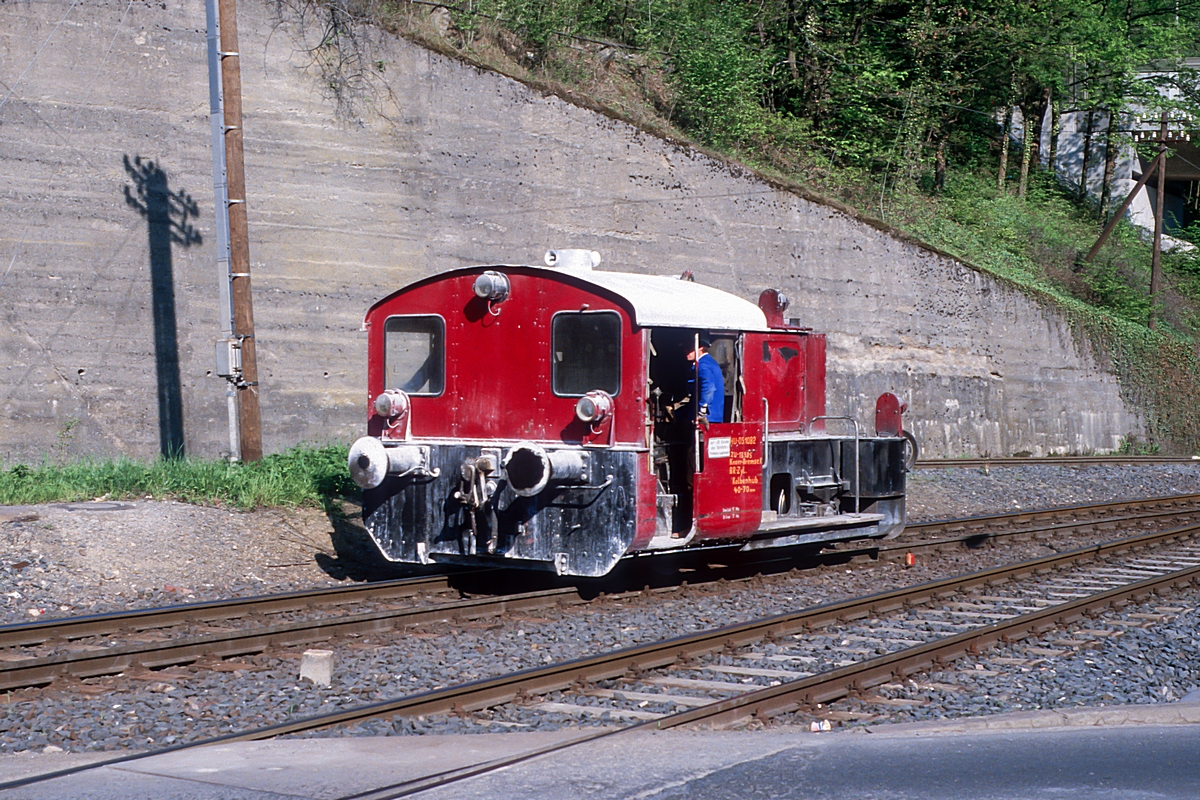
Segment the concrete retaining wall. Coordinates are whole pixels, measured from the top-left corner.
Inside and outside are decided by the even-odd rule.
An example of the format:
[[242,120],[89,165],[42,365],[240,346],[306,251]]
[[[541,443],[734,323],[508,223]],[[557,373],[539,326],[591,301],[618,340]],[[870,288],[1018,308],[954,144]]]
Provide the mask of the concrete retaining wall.
[[[348,441],[361,431],[366,398],[362,314],[371,301],[424,274],[473,263],[538,262],[547,247],[586,247],[603,252],[606,268],[674,274],[690,268],[698,280],[754,299],[763,287],[778,287],[794,299],[790,315],[830,334],[830,414],[857,408],[869,424],[875,395],[895,390],[910,403],[909,422],[930,455],[1103,450],[1141,429],[1139,410],[1123,405],[1116,381],[1082,351],[1060,316],[988,277],[708,157],[395,38],[381,41],[378,112],[352,122],[338,121],[288,27],[276,28],[263,0],[242,0],[240,15],[250,219],[265,436],[268,452],[299,442]],[[211,375],[217,318],[203,1],[169,0],[164,4],[47,1],[0,4],[0,79],[14,91],[0,109],[0,280],[1,460],[29,460],[50,452],[154,456],[166,442],[181,440],[188,454],[214,456],[228,448],[223,381]]]

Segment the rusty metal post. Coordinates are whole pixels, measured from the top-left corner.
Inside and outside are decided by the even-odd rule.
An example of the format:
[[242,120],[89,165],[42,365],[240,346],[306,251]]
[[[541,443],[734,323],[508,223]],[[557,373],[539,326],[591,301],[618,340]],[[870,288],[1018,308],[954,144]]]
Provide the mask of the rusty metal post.
[[1148,319],[1148,326],[1151,330],[1155,329],[1157,304],[1161,278],[1160,258],[1161,254],[1161,241],[1163,226],[1166,162],[1167,112],[1163,111],[1161,118],[1159,137],[1159,167],[1157,177],[1157,190],[1156,195],[1150,288],[1150,307]]
[[224,98],[225,139],[229,215],[230,255],[230,270],[234,337],[239,341],[241,376],[237,383],[240,454],[243,461],[256,461],[262,458],[262,438],[248,240],[242,120],[242,100],[236,17],[236,0],[219,0],[221,74]]

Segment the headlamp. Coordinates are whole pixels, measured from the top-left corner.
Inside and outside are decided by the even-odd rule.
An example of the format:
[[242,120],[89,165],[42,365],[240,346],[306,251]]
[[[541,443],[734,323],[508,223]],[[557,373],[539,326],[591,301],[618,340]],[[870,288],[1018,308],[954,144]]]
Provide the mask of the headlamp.
[[489,270],[478,276],[473,285],[473,292],[479,297],[491,303],[499,303],[508,298],[510,291],[510,283],[508,277],[501,273]]
[[582,397],[577,401],[575,412],[577,416],[582,422],[594,425],[602,423],[612,414],[613,406],[613,398],[602,390],[593,390]]
[[404,391],[397,389],[389,389],[379,395],[372,404],[377,415],[390,419],[406,416],[410,408],[410,401],[408,396]]

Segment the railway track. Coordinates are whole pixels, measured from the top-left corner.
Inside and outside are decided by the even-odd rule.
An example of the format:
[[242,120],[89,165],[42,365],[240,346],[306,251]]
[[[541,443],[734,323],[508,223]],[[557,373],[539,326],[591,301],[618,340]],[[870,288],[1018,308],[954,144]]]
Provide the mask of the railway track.
[[871,557],[894,558],[904,553],[946,549],[955,546],[980,547],[1006,539],[1022,540],[1032,538],[1049,539],[1056,535],[1087,529],[1102,531],[1135,528],[1146,530],[1167,524],[1181,523],[1200,510],[1200,493],[1149,499],[1032,510],[998,515],[987,515],[909,524],[898,539],[878,543],[862,550]]
[[[611,719],[654,719],[659,729],[702,721],[729,723],[752,716],[761,719],[808,704],[822,703],[959,657],[999,640],[1042,631],[1116,603],[1200,580],[1200,523],[954,577],[604,654],[497,677],[235,735],[226,740],[253,740],[309,731],[371,718],[475,712],[513,703],[550,712],[563,712],[564,702],[537,700],[551,694],[631,701],[603,707]],[[638,706],[653,694],[657,706],[697,706],[681,716]],[[597,705],[582,703],[571,713],[586,714]],[[696,692],[734,694],[719,700]]]
[[[306,733],[376,718],[448,715],[525,720],[539,713],[625,724],[623,728],[595,730],[570,743],[650,729],[667,729],[696,724],[725,726],[765,720],[817,706],[977,654],[996,642],[1015,642],[1081,621],[1090,626],[1076,635],[1102,637],[1115,632],[1103,616],[1107,610],[1200,583],[1200,524],[1191,524],[1027,561],[621,650],[330,713],[190,744],[256,740]],[[548,752],[543,749],[504,760],[388,787],[372,797],[400,797]]]
[[[526,612],[553,606],[584,604],[602,588],[621,596],[652,590],[651,585],[633,585],[619,577],[609,583],[553,585],[518,594],[495,593],[504,573],[430,576],[363,585],[34,622],[0,627],[0,691],[45,685],[63,676],[82,678],[116,674],[135,667],[155,669],[194,662],[203,658],[226,659],[261,652],[268,648],[316,642],[339,636],[373,634]],[[912,526],[902,539],[833,551],[819,557],[834,562],[859,558],[899,558],[910,553],[983,546],[1007,538],[1019,539],[1133,528],[1160,528],[1200,519],[1200,494],[929,522]],[[667,589],[707,580],[748,580],[773,566],[756,562],[749,567],[737,563],[666,576]],[[777,569],[790,569],[795,562],[791,558],[777,563]]]
[[1179,464],[1194,464],[1200,461],[1200,456],[1185,456],[1153,455],[1146,456],[1126,455],[1106,455],[1102,456],[1055,456],[1033,457],[994,457],[919,459],[914,466],[918,469],[1042,466],[1069,466],[1074,467]]

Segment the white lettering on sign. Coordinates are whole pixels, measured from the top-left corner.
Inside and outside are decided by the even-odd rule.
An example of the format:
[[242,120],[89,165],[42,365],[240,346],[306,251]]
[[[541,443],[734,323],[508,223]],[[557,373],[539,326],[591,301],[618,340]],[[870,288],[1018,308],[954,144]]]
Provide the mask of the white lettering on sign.
[[709,439],[707,443],[707,454],[708,458],[729,458],[731,450],[731,437],[714,437]]

